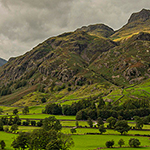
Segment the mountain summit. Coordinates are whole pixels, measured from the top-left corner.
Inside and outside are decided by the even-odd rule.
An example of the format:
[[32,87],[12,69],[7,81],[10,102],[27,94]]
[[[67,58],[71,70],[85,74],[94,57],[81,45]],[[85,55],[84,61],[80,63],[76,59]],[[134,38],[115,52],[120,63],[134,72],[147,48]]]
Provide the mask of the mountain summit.
[[150,32],[150,10],[143,9],[139,12],[135,13],[133,13],[129,19],[127,24],[122,27],[122,28],[115,32],[116,33],[111,36],[113,39],[122,40],[123,40],[130,37],[134,34],[138,34],[140,32]]
[[150,10],[143,9],[139,12],[135,13],[132,14],[128,21],[128,23],[135,22],[136,21],[140,21],[144,22],[148,20],[149,18],[150,20]]

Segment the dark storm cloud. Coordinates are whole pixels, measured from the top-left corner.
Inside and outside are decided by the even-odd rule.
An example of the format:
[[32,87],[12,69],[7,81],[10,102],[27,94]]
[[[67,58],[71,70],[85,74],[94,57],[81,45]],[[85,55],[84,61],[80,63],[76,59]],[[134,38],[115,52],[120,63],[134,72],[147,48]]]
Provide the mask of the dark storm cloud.
[[72,31],[81,26],[86,25],[98,23],[102,23],[106,24],[115,29],[119,28],[126,23],[131,13],[139,11],[143,8],[150,8],[149,0],[0,0],[0,45],[0,56],[7,59],[12,56],[20,55],[29,50],[40,42],[51,36],[57,35],[64,32]]

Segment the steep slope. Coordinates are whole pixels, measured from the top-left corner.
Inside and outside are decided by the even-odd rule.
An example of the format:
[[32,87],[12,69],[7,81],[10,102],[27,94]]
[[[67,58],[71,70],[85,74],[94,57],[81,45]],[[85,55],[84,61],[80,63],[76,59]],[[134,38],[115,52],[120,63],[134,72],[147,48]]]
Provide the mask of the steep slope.
[[0,66],[5,65],[3,64],[7,63],[7,61],[1,58],[0,59]]
[[112,35],[111,38],[116,40],[120,40],[130,37],[134,34],[138,34],[140,32],[150,32],[150,10],[143,9],[139,12],[135,13],[133,13],[129,19],[127,24],[122,27],[122,28],[115,32],[116,33]]
[[60,82],[64,83],[69,81],[76,84],[80,81],[84,81],[89,82],[95,79],[90,79],[90,75],[92,72],[88,69],[88,65],[94,60],[96,59],[98,55],[105,51],[107,51],[112,48],[116,46],[116,43],[108,39],[95,37],[88,34],[82,31],[76,31],[69,33],[65,33],[57,37],[53,37],[40,44],[32,50],[21,56],[16,58],[11,58],[6,65],[2,66],[0,70],[0,74],[1,86],[12,81],[15,82],[19,80],[28,80],[29,84],[34,85],[38,83],[45,83],[48,87],[54,81]]
[[143,80],[150,77],[150,33],[141,32],[138,34],[134,35],[130,38],[127,40],[123,42],[118,46],[102,54],[91,64],[90,68],[94,68],[94,71],[101,74],[103,76],[108,80],[117,85],[123,86],[127,86],[129,84],[137,84],[141,82]]

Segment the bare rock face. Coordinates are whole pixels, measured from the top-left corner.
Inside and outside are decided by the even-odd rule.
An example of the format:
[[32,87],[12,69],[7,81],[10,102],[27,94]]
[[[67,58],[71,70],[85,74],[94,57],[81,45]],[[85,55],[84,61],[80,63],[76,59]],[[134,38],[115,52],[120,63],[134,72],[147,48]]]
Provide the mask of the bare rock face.
[[126,80],[128,80],[139,77],[140,75],[140,73],[136,67],[132,68],[125,69],[127,70],[125,72],[124,70],[123,76],[124,76]]
[[131,84],[133,84],[139,82],[145,78],[146,77],[140,77],[133,79],[128,82]]

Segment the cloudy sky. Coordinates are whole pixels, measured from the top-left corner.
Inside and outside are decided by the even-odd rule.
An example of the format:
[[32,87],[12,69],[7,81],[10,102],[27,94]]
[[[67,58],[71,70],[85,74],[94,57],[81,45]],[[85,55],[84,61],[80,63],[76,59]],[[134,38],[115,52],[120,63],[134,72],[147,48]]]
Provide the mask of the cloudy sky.
[[0,57],[8,60],[11,57],[17,56],[23,54],[31,49],[39,43],[52,36],[55,36],[64,32],[70,31],[74,31],[75,29],[85,25],[100,23],[104,23],[104,24],[108,25],[114,29],[118,29],[127,23],[128,19],[133,12],[137,12],[144,8],[150,9],[150,0],[0,0]]

